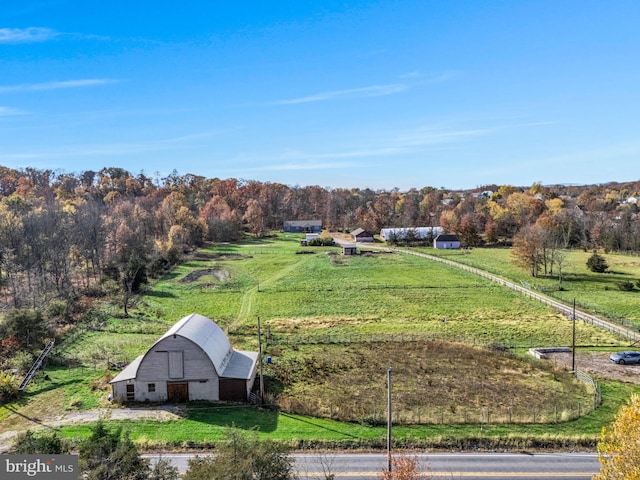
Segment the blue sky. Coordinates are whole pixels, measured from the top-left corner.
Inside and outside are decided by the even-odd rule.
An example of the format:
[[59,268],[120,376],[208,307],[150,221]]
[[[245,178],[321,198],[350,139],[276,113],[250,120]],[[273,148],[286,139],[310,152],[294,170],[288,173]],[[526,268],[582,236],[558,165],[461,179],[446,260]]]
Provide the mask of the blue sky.
[[472,188],[492,183],[528,186],[535,182],[584,184],[638,180],[640,147],[640,3],[636,0],[593,1],[585,0],[519,1],[515,0],[247,1],[3,0],[0,10],[0,165],[16,168],[31,166],[70,173],[116,166],[157,178],[173,172],[300,185],[383,189],[420,187]]

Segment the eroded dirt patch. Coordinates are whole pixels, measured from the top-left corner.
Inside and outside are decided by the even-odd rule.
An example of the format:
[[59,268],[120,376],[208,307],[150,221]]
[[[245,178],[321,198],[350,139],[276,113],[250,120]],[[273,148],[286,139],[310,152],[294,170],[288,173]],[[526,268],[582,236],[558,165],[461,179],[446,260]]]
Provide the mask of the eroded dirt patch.
[[227,253],[215,253],[197,252],[190,257],[195,260],[240,260],[252,258],[250,255],[237,254]]
[[215,277],[218,281],[222,282],[230,280],[231,276],[229,272],[223,269],[209,268],[195,271],[190,273],[180,280],[181,282],[186,283],[190,283],[196,281],[203,276],[210,275]]

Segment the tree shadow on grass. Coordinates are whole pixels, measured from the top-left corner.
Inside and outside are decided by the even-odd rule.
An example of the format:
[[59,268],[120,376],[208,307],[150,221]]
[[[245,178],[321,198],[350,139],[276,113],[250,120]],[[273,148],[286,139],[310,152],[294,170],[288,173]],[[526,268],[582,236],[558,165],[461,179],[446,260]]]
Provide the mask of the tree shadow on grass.
[[331,428],[325,425],[313,421],[313,418],[307,417],[302,417],[285,413],[280,412],[280,416],[286,417],[292,420],[300,423],[304,423],[312,426],[320,430],[339,434],[345,437],[355,439],[359,438],[358,436],[347,432],[346,430],[339,430],[335,428]]
[[40,419],[36,417],[31,417],[24,414],[20,412],[12,405],[4,405],[4,409],[5,408],[10,411],[15,415],[21,417],[30,422],[51,430],[55,430],[58,428],[53,426],[49,425]]
[[235,427],[244,430],[257,430],[261,432],[271,432],[277,430],[279,412],[275,410],[260,408],[252,405],[236,404],[194,403],[187,404],[186,410],[188,419],[192,421],[213,425],[225,427]]
[[171,292],[167,291],[150,291],[146,293],[145,292],[145,296],[151,297],[162,298],[178,298],[176,297],[178,296]]
[[577,274],[570,274],[563,276],[562,281],[563,284],[578,284],[582,283],[594,286],[603,285],[601,284],[614,285],[620,281],[629,280],[633,280],[636,278],[632,275],[624,272],[610,272],[608,273],[599,275]]
[[260,432],[272,432],[277,429],[279,418],[284,417],[295,423],[305,424],[318,430],[340,435],[346,438],[355,439],[359,437],[350,433],[347,425],[344,429],[327,426],[326,422],[316,421],[311,417],[305,417],[284,413],[274,409],[269,409],[246,405],[221,405],[204,403],[202,404],[188,404],[187,409],[189,420],[223,427],[233,427],[244,430],[256,430]]

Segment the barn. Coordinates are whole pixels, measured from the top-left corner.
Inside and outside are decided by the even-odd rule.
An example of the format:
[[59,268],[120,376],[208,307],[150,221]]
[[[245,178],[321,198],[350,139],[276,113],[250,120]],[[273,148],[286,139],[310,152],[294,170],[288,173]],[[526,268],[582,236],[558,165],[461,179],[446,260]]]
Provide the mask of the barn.
[[122,401],[149,402],[182,402],[199,400],[210,401],[247,401],[257,373],[258,353],[234,350],[222,329],[213,321],[201,315],[194,313],[183,318],[179,321],[155,342],[147,352],[137,358],[118,374],[111,382],[113,399]]
[[374,235],[371,233],[361,228],[359,228],[351,232],[351,235],[354,241],[359,242],[374,242]]
[[460,249],[461,243],[459,239],[456,235],[452,234],[439,234],[434,240],[434,248],[439,249]]
[[322,220],[299,220],[291,221],[285,221],[283,225],[283,231],[290,233],[320,233],[322,230]]

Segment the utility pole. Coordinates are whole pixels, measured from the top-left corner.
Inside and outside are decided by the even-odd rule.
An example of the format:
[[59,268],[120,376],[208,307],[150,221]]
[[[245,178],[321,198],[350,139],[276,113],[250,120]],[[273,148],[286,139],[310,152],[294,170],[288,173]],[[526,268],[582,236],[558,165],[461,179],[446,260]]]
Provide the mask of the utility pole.
[[387,405],[388,409],[387,428],[387,443],[388,471],[391,472],[392,470],[392,404],[392,368],[389,368],[387,374],[388,392]]
[[572,319],[573,323],[572,328],[572,371],[575,376],[576,374],[576,351],[575,353],[576,347],[576,302],[574,297],[573,304],[573,308]]
[[260,378],[259,382],[260,394],[260,405],[264,404],[264,392],[263,369],[263,360],[262,339],[260,318],[258,315],[258,329],[259,351],[259,370]]

